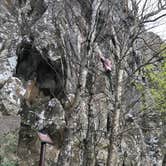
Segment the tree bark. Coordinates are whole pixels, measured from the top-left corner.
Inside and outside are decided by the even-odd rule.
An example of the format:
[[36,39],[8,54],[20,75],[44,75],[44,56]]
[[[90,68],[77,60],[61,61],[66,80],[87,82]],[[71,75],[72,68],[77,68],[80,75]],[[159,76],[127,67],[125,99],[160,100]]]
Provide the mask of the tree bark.
[[72,152],[72,137],[73,139],[72,134],[72,130],[70,128],[66,128],[66,129],[64,133],[65,139],[64,137],[64,142],[62,146],[62,148],[58,157],[57,166],[68,166],[70,165],[70,161]]
[[108,155],[107,162],[107,166],[116,166],[117,164],[117,157],[118,153],[117,155],[118,148],[117,150],[118,146],[118,139],[119,127],[119,123],[121,107],[122,90],[123,73],[123,70],[120,69],[117,73],[118,74],[117,77],[117,87],[115,89],[115,102],[113,116],[113,120],[111,126],[110,140],[110,144],[108,148]]

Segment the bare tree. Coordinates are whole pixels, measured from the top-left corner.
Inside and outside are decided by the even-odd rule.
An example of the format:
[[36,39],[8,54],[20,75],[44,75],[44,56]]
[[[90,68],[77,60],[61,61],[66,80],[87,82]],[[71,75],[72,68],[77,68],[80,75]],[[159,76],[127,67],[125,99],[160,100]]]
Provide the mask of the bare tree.
[[[78,82],[80,90],[77,88],[76,103],[80,101],[79,96],[84,93],[87,75],[90,69],[89,65],[94,61],[94,57],[97,57],[100,53],[100,56],[105,56],[100,49],[102,44],[100,43],[108,43],[110,52],[109,53],[110,58],[113,63],[113,78],[112,82],[113,86],[112,105],[112,113],[111,111],[112,118],[110,134],[110,144],[108,150],[108,156],[107,165],[117,165],[118,150],[118,146],[120,143],[119,133],[120,131],[120,117],[123,112],[123,95],[124,97],[127,89],[128,80],[132,81],[135,77],[135,73],[140,70],[146,65],[154,62],[160,59],[159,55],[160,51],[158,50],[153,50],[153,48],[156,43],[151,43],[142,37],[145,31],[144,24],[151,21],[155,21],[166,15],[164,14],[156,16],[162,11],[165,10],[165,4],[160,4],[161,2],[156,3],[156,7],[155,10],[151,10],[153,6],[149,5],[150,1],[144,1],[142,5],[141,9],[138,9],[140,1],[117,1],[95,1],[91,2],[89,1],[85,2],[79,1],[78,2],[81,8],[81,14],[83,17],[79,20],[74,20],[77,16],[77,11],[73,8],[66,2],[72,13],[73,18],[74,22],[79,30],[81,41],[82,41],[79,53],[80,55],[76,53],[75,55],[80,57],[81,61],[78,62],[80,66],[80,70]],[[96,163],[93,161],[95,156],[93,151],[94,145],[94,139],[92,133],[94,129],[92,120],[90,117],[93,115],[88,114],[90,119],[87,133],[87,137],[85,141],[84,161],[82,165],[93,165]],[[136,43],[140,42],[140,40],[152,50],[155,54],[147,58],[142,60],[136,53],[139,49]],[[69,24],[71,23],[71,20],[68,20]],[[152,19],[155,15],[156,19]],[[88,16],[83,14],[88,13]],[[93,111],[90,108],[89,111]],[[93,53],[95,50],[96,54]],[[89,157],[92,155],[94,157]]]

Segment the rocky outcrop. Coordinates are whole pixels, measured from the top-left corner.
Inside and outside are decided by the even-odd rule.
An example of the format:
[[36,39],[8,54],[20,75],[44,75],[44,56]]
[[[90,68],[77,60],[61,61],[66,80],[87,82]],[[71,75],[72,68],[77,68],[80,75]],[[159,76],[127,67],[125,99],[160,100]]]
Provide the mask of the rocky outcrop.
[[[53,146],[47,146],[46,165],[81,166],[103,166],[107,164],[108,156],[108,151],[111,141],[115,141],[117,149],[117,164],[120,165],[156,165],[160,166],[164,159],[165,151],[162,145],[165,145],[164,124],[160,118],[160,114],[154,111],[146,112],[141,112],[141,102],[139,101],[141,94],[135,84],[147,85],[143,74],[143,70],[136,69],[154,55],[160,46],[161,42],[160,38],[152,33],[146,32],[144,28],[138,39],[133,43],[130,41],[134,30],[134,24],[138,18],[134,18],[129,14],[122,0],[113,2],[103,1],[100,5],[100,1],[87,2],[79,0],[64,1],[60,0],[55,1],[39,0],[13,1],[3,0],[0,15],[4,19],[4,28],[8,32],[0,35],[0,57],[4,57],[0,61],[0,107],[1,116],[0,121],[4,126],[0,131],[2,134],[13,131],[19,128],[19,133],[17,146],[18,162],[20,166],[34,166],[38,165],[40,149],[40,142],[37,135],[37,131],[44,131],[48,133],[54,142]],[[112,75],[108,75],[103,68],[99,54],[110,58],[112,62]],[[112,124],[114,124],[115,110],[120,111],[119,118],[118,135],[112,140],[110,139],[113,132]],[[128,48],[125,56],[118,63],[116,53],[120,44],[126,44]],[[121,95],[116,95],[118,88],[115,87],[122,83]],[[21,118],[22,121],[10,118],[6,115],[14,115]],[[124,43],[117,43],[117,34],[120,39],[124,37]],[[119,75],[118,71],[121,68],[125,69],[119,80]],[[113,11],[109,11],[110,3],[114,6]],[[110,87],[109,82],[112,82],[113,92],[110,92]],[[111,29],[112,23],[114,20],[116,29]],[[114,103],[121,97],[120,105]],[[134,76],[132,74],[134,70],[137,70]],[[11,123],[16,124],[11,127]],[[3,20],[0,20],[1,25]],[[130,44],[126,43],[127,40]]]

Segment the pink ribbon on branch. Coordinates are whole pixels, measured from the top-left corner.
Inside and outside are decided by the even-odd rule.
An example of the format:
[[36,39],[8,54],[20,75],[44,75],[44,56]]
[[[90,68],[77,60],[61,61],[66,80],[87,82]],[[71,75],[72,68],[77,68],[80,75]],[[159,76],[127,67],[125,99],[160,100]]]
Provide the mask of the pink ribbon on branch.
[[100,59],[102,63],[105,70],[106,71],[110,71],[108,72],[112,71],[112,63],[110,59],[109,58],[105,58],[105,57],[99,54]]

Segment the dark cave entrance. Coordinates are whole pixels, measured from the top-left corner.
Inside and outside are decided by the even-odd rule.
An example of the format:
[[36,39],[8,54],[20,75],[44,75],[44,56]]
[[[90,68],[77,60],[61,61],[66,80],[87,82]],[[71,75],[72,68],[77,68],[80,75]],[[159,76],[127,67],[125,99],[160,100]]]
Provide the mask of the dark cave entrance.
[[20,78],[21,79],[26,82],[30,80],[31,80],[35,81],[35,85],[39,90],[41,93],[42,91],[45,96],[55,97],[59,99],[63,98],[65,93],[64,92],[66,81],[66,64],[63,58],[60,58],[55,61],[51,61],[48,57],[48,53],[47,55],[48,50],[42,51],[46,53],[42,55],[31,42],[23,41],[18,45],[16,54],[18,55],[16,70],[16,74],[15,76]]

